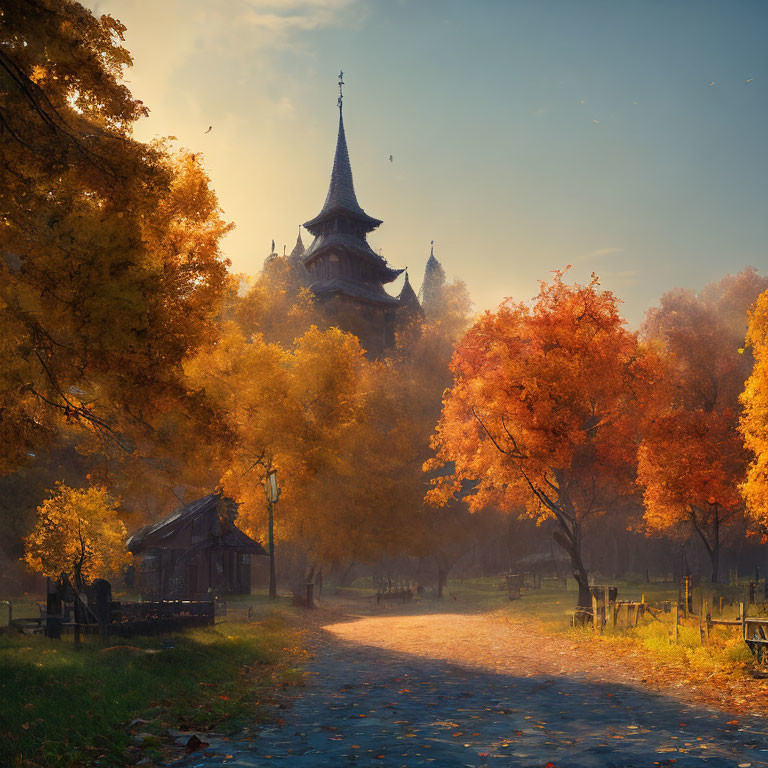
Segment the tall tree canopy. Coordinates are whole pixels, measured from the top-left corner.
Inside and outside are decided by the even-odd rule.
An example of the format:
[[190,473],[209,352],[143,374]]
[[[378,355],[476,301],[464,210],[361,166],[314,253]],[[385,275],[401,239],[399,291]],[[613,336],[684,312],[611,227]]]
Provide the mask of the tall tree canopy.
[[759,296],[751,311],[747,338],[748,348],[754,356],[754,366],[741,397],[743,408],[740,426],[750,461],[741,489],[745,500],[750,518],[764,534],[768,531],[768,289]]
[[626,330],[613,294],[600,288],[596,277],[586,286],[566,284],[560,272],[551,283],[543,285],[532,306],[507,301],[495,312],[488,312],[464,335],[451,364],[455,382],[444,400],[443,413],[432,441],[437,455],[427,468],[448,470],[429,494],[433,503],[444,504],[469,487],[474,490],[466,497],[472,511],[494,506],[541,520],[554,517],[558,526],[555,540],[568,552],[579,589],[579,605],[589,605],[588,576],[582,559],[581,545],[585,522],[608,511],[620,497],[632,493],[639,417],[661,375],[656,357],[640,346],[636,335]]
[[103,439],[113,439],[130,452],[137,448],[130,431],[149,432],[155,415],[186,400],[179,366],[189,352],[212,337],[228,266],[217,245],[228,229],[206,177],[194,155],[170,153],[164,144],[146,145],[131,138],[131,126],[147,111],[122,82],[123,69],[132,62],[122,43],[123,25],[106,15],[98,19],[75,0],[15,0],[0,7],[0,353],[7,363],[0,372],[0,471],[10,471],[53,434],[62,421],[83,426]]
[[735,276],[728,276],[698,292],[675,290],[664,295],[659,306],[649,311],[644,328],[644,337],[661,344],[666,352],[670,389],[667,401],[657,400],[659,410],[648,413],[648,426],[639,454],[638,480],[645,488],[645,521],[651,531],[671,533],[685,525],[701,539],[710,558],[712,582],[718,580],[722,527],[743,520],[743,503],[739,490],[746,469],[747,459],[738,430],[739,396],[752,365],[752,354],[743,349],[749,310],[768,282],[751,268]]

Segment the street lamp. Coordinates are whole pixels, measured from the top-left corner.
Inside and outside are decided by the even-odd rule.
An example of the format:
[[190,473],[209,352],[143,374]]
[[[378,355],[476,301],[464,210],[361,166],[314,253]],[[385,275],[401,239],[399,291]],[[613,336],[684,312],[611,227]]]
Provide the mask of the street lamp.
[[280,489],[277,482],[277,469],[270,469],[267,475],[265,483],[265,488],[268,504],[269,517],[268,520],[268,536],[269,558],[270,575],[269,576],[269,597],[274,600],[277,596],[276,585],[274,547],[274,507],[278,500],[280,495]]

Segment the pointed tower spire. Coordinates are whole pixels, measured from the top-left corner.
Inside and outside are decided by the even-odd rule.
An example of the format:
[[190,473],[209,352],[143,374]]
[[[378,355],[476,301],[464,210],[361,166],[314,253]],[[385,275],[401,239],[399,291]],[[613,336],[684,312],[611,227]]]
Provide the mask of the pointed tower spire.
[[303,224],[315,238],[299,260],[306,270],[310,289],[319,303],[340,327],[355,333],[368,353],[375,357],[394,344],[394,323],[399,301],[383,287],[398,277],[403,270],[392,268],[380,254],[373,250],[367,240],[367,234],[380,225],[381,221],[368,215],[359,204],[355,193],[343,119],[343,73],[339,74],[339,111],[338,132],[329,189],[320,214]]
[[345,215],[357,222],[363,232],[370,232],[381,224],[381,220],[368,216],[359,204],[356,197],[343,120],[343,71],[339,76],[339,95],[337,103],[339,110],[339,119],[337,140],[329,188],[322,210],[316,217],[303,225],[316,236],[323,231],[323,225],[334,216]]

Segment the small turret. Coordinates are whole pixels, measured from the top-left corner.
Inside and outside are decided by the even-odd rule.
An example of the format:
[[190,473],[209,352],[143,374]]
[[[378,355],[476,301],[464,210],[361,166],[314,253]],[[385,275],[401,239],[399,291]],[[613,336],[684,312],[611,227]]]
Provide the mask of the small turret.
[[402,310],[419,314],[420,316],[424,315],[418,298],[411,285],[407,271],[406,270],[404,284],[398,296],[398,300],[401,306]]
[[299,227],[298,235],[296,243],[293,249],[290,254],[290,260],[293,262],[298,261],[305,252],[305,248],[302,240],[301,233],[301,227]]

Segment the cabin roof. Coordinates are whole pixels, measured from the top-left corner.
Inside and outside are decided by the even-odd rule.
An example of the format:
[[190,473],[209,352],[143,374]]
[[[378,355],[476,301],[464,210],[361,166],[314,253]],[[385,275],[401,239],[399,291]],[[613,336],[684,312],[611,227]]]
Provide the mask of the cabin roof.
[[[240,530],[234,523],[238,505],[234,500],[219,493],[212,493],[178,508],[157,523],[139,529],[127,540],[127,548],[136,555],[150,548],[173,548],[173,539],[188,526],[199,520],[203,521],[199,534],[201,539],[209,539],[212,546],[254,554],[267,554],[263,547]],[[219,514],[222,502],[224,506],[224,515]]]

